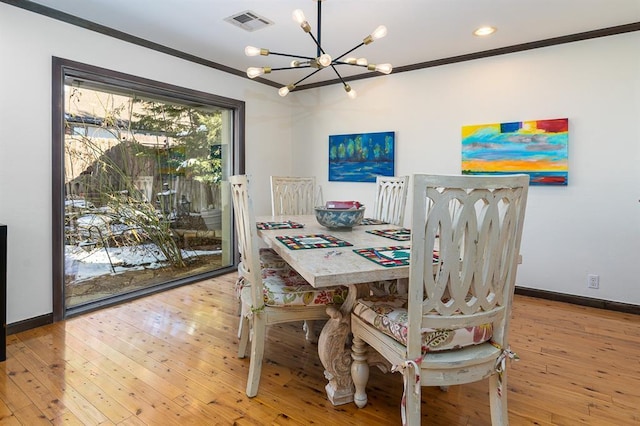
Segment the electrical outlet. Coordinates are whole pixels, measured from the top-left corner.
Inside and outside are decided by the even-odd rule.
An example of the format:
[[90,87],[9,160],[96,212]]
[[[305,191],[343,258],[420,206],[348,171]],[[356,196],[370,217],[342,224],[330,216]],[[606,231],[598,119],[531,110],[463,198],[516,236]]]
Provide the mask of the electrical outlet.
[[597,289],[599,288],[599,276],[594,274],[588,274],[587,279],[587,284],[588,288]]

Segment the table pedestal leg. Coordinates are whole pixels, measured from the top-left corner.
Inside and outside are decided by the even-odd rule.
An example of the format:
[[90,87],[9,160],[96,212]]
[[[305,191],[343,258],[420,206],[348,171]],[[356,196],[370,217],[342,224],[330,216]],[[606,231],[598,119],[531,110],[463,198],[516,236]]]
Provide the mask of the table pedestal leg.
[[326,310],[330,318],[321,331],[318,342],[319,357],[325,369],[325,376],[329,382],[325,387],[328,398],[333,405],[342,405],[353,401],[354,389],[350,371],[352,362],[351,351],[347,344],[350,334],[350,316],[356,299],[365,295],[368,290],[368,285],[350,285],[347,299],[340,308],[330,307]]

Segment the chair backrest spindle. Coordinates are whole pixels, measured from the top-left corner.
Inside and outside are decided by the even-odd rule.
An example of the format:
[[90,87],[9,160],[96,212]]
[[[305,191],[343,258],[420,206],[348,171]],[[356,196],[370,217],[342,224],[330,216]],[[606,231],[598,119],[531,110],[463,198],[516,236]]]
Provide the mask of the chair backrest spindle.
[[373,218],[392,224],[399,226],[403,225],[409,180],[408,176],[397,177],[377,176],[376,181],[376,191]]
[[314,214],[314,210],[317,194],[315,177],[297,177],[271,176],[272,215],[276,216],[281,215],[303,215]]

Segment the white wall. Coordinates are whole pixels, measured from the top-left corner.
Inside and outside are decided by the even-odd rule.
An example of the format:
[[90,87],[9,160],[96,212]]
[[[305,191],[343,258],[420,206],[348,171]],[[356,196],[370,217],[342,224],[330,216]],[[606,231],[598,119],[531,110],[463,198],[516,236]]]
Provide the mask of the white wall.
[[[350,83],[358,93],[358,99],[348,100],[340,85],[289,94],[295,104],[293,171],[299,175],[318,175],[326,199],[358,199],[371,206],[375,185],[371,183],[328,182],[328,135],[363,132],[396,131],[396,174],[429,173],[460,174],[461,152],[461,129],[462,125],[568,117],[569,121],[569,185],[565,187],[531,187],[522,246],[523,263],[520,268],[517,282],[519,286],[640,305],[640,48],[640,33],[636,32],[406,73]],[[587,273],[600,275],[600,290],[586,289]]]
[[259,214],[269,213],[268,177],[272,174],[290,172],[291,158],[290,106],[276,94],[273,88],[162,54],[56,21],[0,2],[0,79],[3,83],[0,92],[0,221],[8,225],[8,275],[7,320],[9,324],[52,312],[51,175],[51,85],[52,55],[176,85],[246,101],[246,138],[247,154],[246,165],[256,181],[265,184],[266,191],[256,191],[256,203]]

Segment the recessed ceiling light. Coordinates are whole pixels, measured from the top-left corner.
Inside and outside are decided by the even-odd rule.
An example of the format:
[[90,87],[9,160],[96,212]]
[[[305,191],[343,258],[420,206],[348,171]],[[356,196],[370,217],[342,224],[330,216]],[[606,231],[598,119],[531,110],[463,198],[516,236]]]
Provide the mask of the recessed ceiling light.
[[492,34],[496,31],[495,27],[488,26],[484,26],[477,29],[473,32],[474,35],[479,36],[487,36]]

